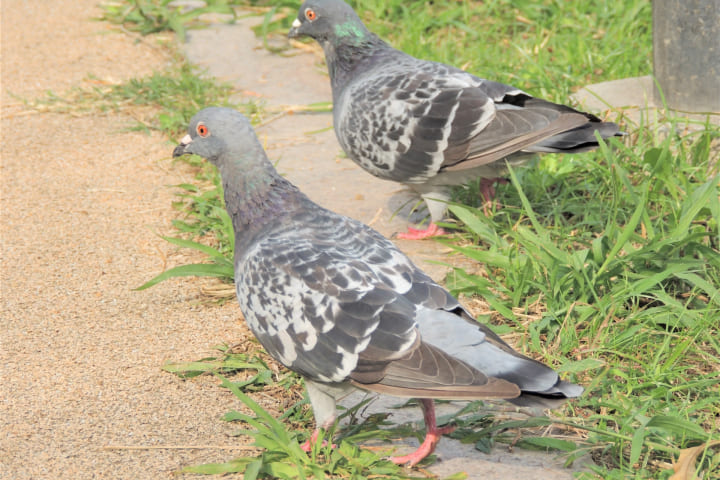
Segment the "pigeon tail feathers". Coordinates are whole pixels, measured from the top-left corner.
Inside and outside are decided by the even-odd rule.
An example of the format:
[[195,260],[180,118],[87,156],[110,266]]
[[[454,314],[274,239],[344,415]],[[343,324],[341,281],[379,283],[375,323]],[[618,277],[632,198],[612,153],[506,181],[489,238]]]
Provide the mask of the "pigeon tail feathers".
[[583,391],[582,387],[562,381],[554,370],[547,366],[515,351],[487,327],[474,320],[463,308],[458,306],[452,311],[437,309],[433,310],[429,309],[420,311],[417,317],[420,334],[425,341],[491,377],[495,377],[516,384],[523,393],[569,398],[579,396]]
[[480,371],[426,342],[422,342],[407,357],[387,363],[382,378],[372,383],[362,383],[364,376],[353,373],[351,377],[353,385],[367,390],[401,397],[416,398],[455,399],[512,398],[519,396],[521,392],[516,385],[507,381],[489,377]]

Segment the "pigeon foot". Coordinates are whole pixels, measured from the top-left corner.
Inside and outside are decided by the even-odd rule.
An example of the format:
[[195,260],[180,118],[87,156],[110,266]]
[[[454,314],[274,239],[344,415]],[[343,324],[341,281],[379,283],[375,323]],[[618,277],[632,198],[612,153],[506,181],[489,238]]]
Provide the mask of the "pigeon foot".
[[436,236],[445,235],[446,233],[443,229],[439,227],[434,223],[431,222],[427,229],[417,229],[409,227],[407,233],[400,233],[396,234],[396,238],[400,239],[413,240],[418,240],[422,239]]
[[483,210],[486,216],[489,214],[489,208],[494,200],[496,193],[495,184],[507,184],[508,180],[506,178],[498,177],[496,178],[481,178],[479,187],[480,193],[484,200]]
[[424,440],[418,449],[410,454],[403,456],[395,457],[391,457],[390,461],[399,465],[415,466],[434,451],[442,435],[451,433],[456,427],[453,425],[442,427],[437,427],[434,406],[434,401],[431,399],[420,399],[421,405],[423,410],[426,427],[426,435]]
[[[313,433],[310,438],[304,443],[299,447],[307,453],[311,452],[313,447],[317,441],[319,434],[319,429],[315,429]],[[328,445],[328,442],[325,440],[323,440],[322,445],[324,447]],[[332,444],[332,448],[336,448],[337,446],[336,444]]]

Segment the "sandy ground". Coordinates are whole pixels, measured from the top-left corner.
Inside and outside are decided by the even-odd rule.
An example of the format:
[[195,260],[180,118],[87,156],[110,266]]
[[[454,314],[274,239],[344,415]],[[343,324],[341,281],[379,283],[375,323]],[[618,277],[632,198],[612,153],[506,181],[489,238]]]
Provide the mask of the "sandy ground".
[[[169,160],[173,145],[160,136],[124,131],[134,121],[123,114],[81,115],[42,113],[27,109],[19,98],[36,99],[49,90],[60,94],[75,86],[93,85],[89,77],[111,82],[149,75],[167,64],[167,51],[91,19],[100,16],[95,0],[3,0],[2,5],[2,63],[1,238],[2,333],[0,341],[0,479],[170,478],[182,466],[227,460],[241,453],[247,438],[229,436],[237,427],[219,420],[226,411],[242,408],[234,397],[216,386],[216,379],[201,377],[186,382],[160,369],[164,362],[194,360],[211,353],[215,344],[245,341],[249,337],[235,302],[220,306],[205,303],[194,279],[167,281],[141,293],[131,290],[166,268],[188,261],[157,235],[171,233],[173,189],[168,186],[188,181],[191,172]],[[298,124],[307,131],[326,127],[331,121],[320,116],[299,118],[289,116],[259,131],[278,167],[321,204],[373,224],[386,235],[407,223],[371,201],[397,201],[397,186],[379,183],[353,166],[338,162],[329,168],[309,167],[306,159],[321,154],[334,160],[339,149],[331,131],[305,138],[298,147]],[[501,464],[518,464],[503,452],[486,466],[475,463],[472,478],[570,478],[567,473],[547,468],[544,460],[521,458],[519,463],[538,466],[544,473]],[[266,74],[243,80],[255,90],[287,80],[307,83],[302,98],[285,98],[282,103],[328,101],[326,78],[285,75],[285,79],[270,79],[273,63],[285,60],[265,56],[251,72],[268,69]],[[442,254],[436,242],[409,242],[402,246],[438,279],[446,270],[431,262]],[[190,43],[202,59],[221,36],[239,34],[218,28],[201,33],[207,41]],[[447,463],[447,474],[467,468],[467,462]],[[318,74],[311,55],[306,56],[306,70]],[[456,448],[447,439],[440,444],[450,450]],[[311,86],[319,98],[307,100]],[[264,407],[277,409],[271,398]],[[299,88],[280,89],[293,95]]]
[[2,327],[0,359],[0,478],[164,478],[183,465],[227,459],[228,452],[220,449],[174,450],[108,450],[107,446],[196,445],[238,446],[243,441],[227,436],[235,428],[217,419],[238,404],[208,379],[184,382],[158,368],[166,361],[198,359],[221,341],[244,338],[240,314],[233,304],[214,308],[211,316],[199,301],[197,288],[181,288],[181,282],[166,282],[145,292],[131,291],[172,262],[172,249],[156,235],[167,230],[172,215],[173,185],[187,179],[188,172],[170,165],[171,146],[162,136],[123,132],[133,119],[120,115],[79,116],[28,112],[15,96],[33,99],[50,90],[61,94],[76,85],[87,85],[88,74],[112,81],[147,75],[167,64],[162,50],[112,30],[104,23],[90,20],[99,15],[95,0],[54,0],[45,2],[6,0],[2,1],[2,227]]

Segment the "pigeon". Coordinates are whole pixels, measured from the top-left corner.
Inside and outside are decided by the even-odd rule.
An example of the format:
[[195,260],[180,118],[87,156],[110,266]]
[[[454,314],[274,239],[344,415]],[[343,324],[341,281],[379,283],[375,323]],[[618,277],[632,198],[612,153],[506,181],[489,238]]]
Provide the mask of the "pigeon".
[[466,183],[474,178],[481,178],[480,191],[487,202],[495,196],[494,183],[507,173],[507,164],[514,166],[524,164],[538,152],[576,153],[590,150],[598,146],[597,134],[604,139],[623,135],[616,124],[602,121],[594,115],[537,98],[509,85],[483,79],[449,65],[418,59],[392,47],[367,29],[353,9],[341,0],[309,0],[303,3],[289,33],[290,38],[305,36],[315,39],[324,50],[332,88],[334,129],[340,145],[351,160],[376,177],[405,184],[421,196],[427,206],[431,221],[427,229],[410,229],[397,238],[419,239],[444,233],[435,223],[444,218],[450,198],[450,186]]
[[391,459],[396,463],[414,465],[431,453],[442,435],[453,428],[436,426],[433,399],[507,399],[521,405],[553,405],[581,394],[584,388],[562,380],[550,367],[516,352],[487,326],[478,323],[456,299],[421,270],[389,240],[369,226],[318,206],[274,169],[246,117],[230,108],[210,107],[200,111],[191,119],[188,131],[172,155],[197,154],[219,168],[227,211],[232,221],[235,239],[234,266],[237,299],[248,326],[271,357],[304,378],[317,427],[303,448],[308,451],[317,440],[320,428],[329,429],[336,421],[336,401],[355,389],[420,400],[426,427],[426,438],[416,452]]

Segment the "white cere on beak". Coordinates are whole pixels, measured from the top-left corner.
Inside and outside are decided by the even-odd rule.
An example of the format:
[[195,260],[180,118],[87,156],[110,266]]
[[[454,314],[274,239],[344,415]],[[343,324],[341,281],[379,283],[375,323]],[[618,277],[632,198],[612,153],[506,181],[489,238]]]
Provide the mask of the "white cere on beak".
[[188,134],[187,134],[180,140],[180,144],[182,145],[186,145],[192,142],[192,139],[190,135]]
[[301,22],[297,18],[293,21],[292,26],[294,28],[299,28],[301,26]]

